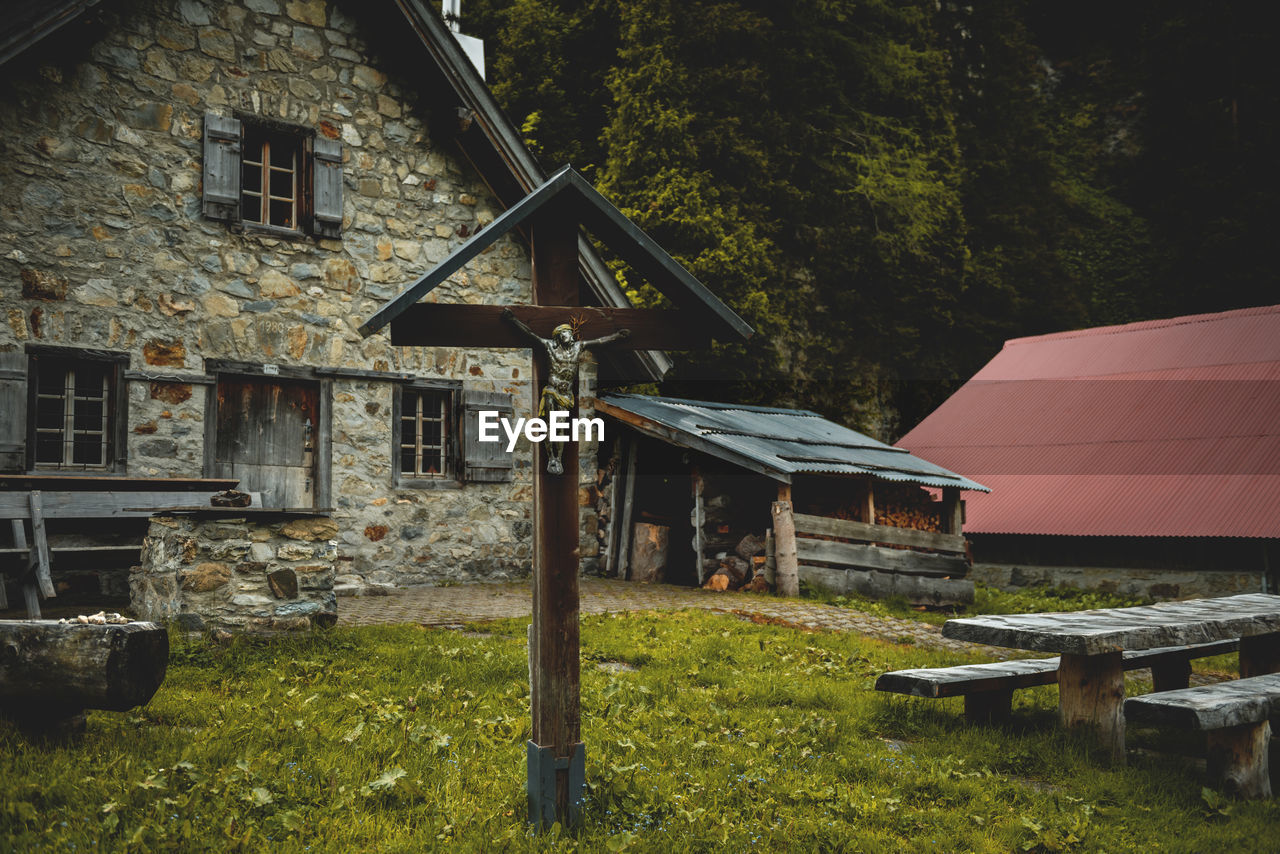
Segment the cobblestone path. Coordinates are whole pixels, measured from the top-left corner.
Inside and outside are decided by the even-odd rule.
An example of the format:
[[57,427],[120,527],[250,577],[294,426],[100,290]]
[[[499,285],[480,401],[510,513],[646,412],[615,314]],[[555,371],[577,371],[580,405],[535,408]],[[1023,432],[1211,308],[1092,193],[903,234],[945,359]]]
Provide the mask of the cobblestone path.
[[[807,629],[853,632],[886,640],[980,654],[994,659],[1010,657],[1010,650],[942,638],[939,627],[918,621],[873,615],[842,607],[749,593],[717,592],[660,584],[642,584],[600,579],[582,579],[580,583],[581,613],[599,613],[636,610],[674,610],[694,608],[759,617]],[[340,625],[366,625],[404,623],[443,626],[493,619],[527,617],[531,614],[531,584],[527,582],[412,588],[392,591],[386,596],[340,597],[338,607]]]

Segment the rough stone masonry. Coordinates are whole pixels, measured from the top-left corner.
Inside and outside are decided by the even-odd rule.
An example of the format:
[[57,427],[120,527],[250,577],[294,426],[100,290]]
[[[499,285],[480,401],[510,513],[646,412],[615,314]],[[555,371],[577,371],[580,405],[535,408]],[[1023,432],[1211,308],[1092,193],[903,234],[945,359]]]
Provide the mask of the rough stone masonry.
[[[429,135],[427,109],[410,81],[388,75],[377,51],[377,33],[364,31],[356,17],[320,0],[246,0],[242,3],[146,0],[109,6],[91,45],[51,38],[6,67],[0,86],[0,280],[4,286],[0,350],[20,351],[32,344],[88,347],[127,354],[127,475],[151,477],[200,474],[205,454],[207,399],[217,388],[206,359],[398,373],[461,381],[464,388],[513,394],[516,416],[530,416],[529,351],[391,347],[385,334],[363,340],[357,323],[494,218],[497,205],[475,173]],[[531,449],[521,442],[510,483],[446,484],[434,490],[393,487],[392,415],[396,381],[336,375],[332,385],[331,486],[339,593],[375,592],[388,586],[520,577],[531,570]],[[340,239],[288,238],[233,228],[202,216],[202,120],[206,110],[286,121],[342,143],[344,211]],[[530,267],[526,249],[505,238],[436,292],[441,300],[509,304],[530,301]],[[582,552],[585,570],[595,567],[595,447],[584,447]],[[583,371],[582,397],[594,394],[592,370]]]

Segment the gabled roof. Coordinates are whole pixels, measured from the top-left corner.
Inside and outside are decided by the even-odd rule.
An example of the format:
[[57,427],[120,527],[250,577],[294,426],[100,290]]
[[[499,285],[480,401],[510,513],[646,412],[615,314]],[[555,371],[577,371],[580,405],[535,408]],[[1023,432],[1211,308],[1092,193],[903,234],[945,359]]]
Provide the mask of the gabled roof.
[[868,476],[881,480],[983,491],[986,487],[907,452],[827,420],[813,411],[729,404],[639,395],[610,393],[597,398],[596,409],[623,422],[641,432],[670,443],[696,450],[787,483],[796,474]]
[[[430,62],[411,62],[411,75],[422,75],[414,80],[430,98],[436,111],[459,116],[451,132],[460,150],[498,200],[508,208],[544,182],[546,176],[460,46],[434,10],[419,0],[383,0],[359,7],[367,12],[373,28],[387,38],[396,40],[396,53],[424,52]],[[99,0],[16,0],[0,21],[0,66],[15,58],[91,8],[112,6]],[[600,380],[639,382],[660,380],[671,367],[671,361],[662,351],[615,349],[601,352]],[[630,307],[629,300],[590,242],[579,237],[579,270],[584,286],[601,306],[621,308]]]
[[966,532],[1114,536],[1280,537],[1280,305],[1009,340],[991,362],[898,443],[993,487],[991,495],[973,498],[966,509]]
[[558,214],[571,215],[644,277],[652,286],[682,309],[701,314],[711,326],[709,333],[714,337],[747,339],[752,333],[752,328],[716,297],[637,226],[601,195],[571,166],[565,166],[534,191],[511,207],[437,266],[405,289],[360,326],[358,331],[367,336],[382,328],[489,246],[555,200]]

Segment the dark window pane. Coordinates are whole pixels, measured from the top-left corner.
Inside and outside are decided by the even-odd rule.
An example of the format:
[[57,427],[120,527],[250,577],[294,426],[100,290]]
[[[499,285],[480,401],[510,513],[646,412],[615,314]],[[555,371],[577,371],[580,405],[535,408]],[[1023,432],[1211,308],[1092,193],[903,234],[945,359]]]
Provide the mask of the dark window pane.
[[283,172],[272,170],[270,180],[270,189],[271,195],[278,197],[293,198],[293,174],[290,172]]
[[294,168],[296,147],[294,141],[286,137],[274,139],[271,149],[271,165],[283,168]]
[[74,429],[78,431],[87,430],[101,431],[103,427],[103,404],[98,401],[78,401],[74,411]]
[[245,164],[242,170],[242,190],[257,193],[261,191],[261,166],[257,164]]
[[36,443],[36,463],[62,463],[62,448],[61,435],[39,434]]
[[99,398],[104,395],[104,386],[105,372],[101,367],[81,365],[75,369],[75,396],[80,397],[92,397]]
[[42,395],[63,395],[65,390],[66,372],[53,365],[41,364],[39,370],[38,393]]
[[73,462],[82,465],[101,465],[103,461],[103,446],[101,438],[97,436],[77,436],[74,441],[73,454]]
[[242,197],[242,220],[249,222],[261,222],[261,202],[260,198],[246,195]]
[[413,448],[402,449],[401,456],[401,474],[411,475],[418,474],[415,470],[415,454]]
[[37,401],[36,416],[36,425],[38,429],[62,429],[64,416],[64,401],[60,398],[53,399],[40,397]]
[[292,207],[292,202],[282,202],[272,201],[270,204],[270,224],[282,227],[290,228],[294,227]]

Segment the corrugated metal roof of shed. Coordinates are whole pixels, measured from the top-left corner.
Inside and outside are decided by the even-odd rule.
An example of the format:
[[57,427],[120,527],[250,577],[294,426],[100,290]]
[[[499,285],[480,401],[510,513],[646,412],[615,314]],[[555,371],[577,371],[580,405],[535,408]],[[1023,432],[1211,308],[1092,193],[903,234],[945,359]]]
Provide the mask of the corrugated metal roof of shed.
[[907,452],[825,419],[812,411],[726,404],[630,394],[604,394],[598,400],[676,433],[700,440],[702,448],[734,463],[746,458],[761,467],[786,475],[802,473],[870,476],[890,481],[985,491],[986,487]]
[[982,370],[900,441],[900,445],[992,486],[992,494],[970,498],[966,510],[966,532],[1101,536],[1280,537],[1280,305],[1010,340]]

